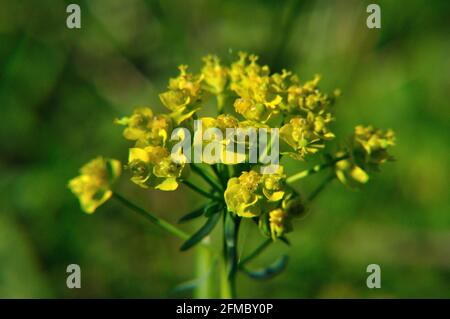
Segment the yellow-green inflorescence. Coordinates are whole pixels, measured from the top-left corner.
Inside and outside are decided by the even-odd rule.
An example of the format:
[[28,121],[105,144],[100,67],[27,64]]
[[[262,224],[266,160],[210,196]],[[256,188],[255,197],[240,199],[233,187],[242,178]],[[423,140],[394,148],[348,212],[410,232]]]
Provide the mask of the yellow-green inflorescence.
[[228,210],[240,217],[258,219],[260,228],[264,234],[275,239],[290,231],[292,228],[291,224],[292,218],[297,217],[304,212],[305,209],[300,197],[294,190],[285,183],[286,176],[281,165],[278,172],[273,174],[260,174],[255,170],[246,171],[242,172],[240,176],[231,178],[228,182],[227,188],[224,195]]
[[[123,136],[134,143],[129,149],[128,162],[124,167],[131,173],[131,181],[141,187],[170,191],[176,190],[180,182],[187,179],[190,170],[188,161],[173,162],[170,152],[172,147],[171,134],[176,127],[187,127],[192,132],[194,119],[202,120],[203,131],[211,127],[217,128],[224,134],[220,143],[226,145],[230,142],[226,133],[226,128],[279,128],[280,154],[304,161],[308,155],[316,153],[324,148],[326,142],[335,138],[330,126],[334,119],[334,102],[340,94],[339,89],[328,95],[319,90],[320,75],[316,75],[309,81],[301,81],[298,76],[286,70],[273,74],[267,65],[259,65],[257,56],[240,53],[237,60],[225,66],[218,57],[210,55],[203,59],[204,64],[199,73],[191,73],[185,65],[180,66],[178,76],[170,79],[166,91],[158,95],[167,112],[156,115],[150,106],[137,107],[131,115],[116,120],[117,124],[124,126]],[[229,212],[238,217],[256,219],[263,234],[274,239],[283,235],[292,229],[292,219],[305,211],[305,204],[297,193],[286,182],[286,176],[281,165],[277,172],[272,174],[261,174],[256,163],[241,169],[229,170],[235,173],[228,175],[228,180],[222,181],[226,186],[224,198]],[[334,162],[335,175],[341,182],[353,186],[368,182],[370,172],[378,170],[379,166],[392,158],[387,151],[394,143],[394,134],[391,130],[383,131],[371,127],[357,126],[350,142],[345,148],[334,154],[344,159]],[[115,160],[97,158],[82,168],[80,176],[70,181],[69,186],[79,198],[83,210],[91,213],[112,195],[111,184],[120,173],[120,163]],[[201,112],[213,96],[217,102],[217,116],[205,115]],[[207,139],[202,142],[207,145],[212,142]],[[223,160],[222,164],[232,164]]]
[[337,157],[347,154],[348,158],[338,162],[334,165],[337,178],[344,184],[354,187],[367,183],[370,172],[379,171],[381,164],[394,159],[388,152],[389,148],[395,145],[395,133],[391,130],[384,131],[380,129],[376,129],[371,126],[364,126],[360,125],[355,127],[354,133],[346,150],[337,152]]
[[[169,111],[164,114],[155,114],[150,107],[141,107],[136,109],[131,116],[116,120],[117,124],[126,126],[123,133],[124,137],[135,142],[135,147],[130,149],[127,167],[132,174],[131,180],[142,187],[152,187],[163,190],[175,190],[181,178],[187,176],[188,164],[170,164],[170,137],[173,129],[180,125],[191,126],[194,118],[202,120],[203,130],[213,126],[224,132],[222,144],[226,145],[230,142],[225,134],[226,128],[243,128],[254,127],[261,128],[280,127],[281,153],[300,159],[324,147],[323,142],[334,137],[327,126],[333,120],[331,106],[336,94],[330,97],[318,90],[319,76],[302,84],[297,76],[285,70],[280,73],[271,73],[269,66],[257,64],[258,56],[240,53],[237,61],[228,66],[223,65],[218,57],[210,55],[203,59],[204,65],[198,74],[190,73],[186,64],[179,67],[180,74],[169,81],[168,90],[159,95],[161,102]],[[215,96],[221,105],[226,97],[230,99],[235,111],[230,114],[223,114],[223,106],[219,105],[220,114],[215,117],[198,117],[197,114],[210,96]],[[227,164],[225,153],[221,160]],[[282,123],[274,125],[270,121]],[[224,146],[224,153],[228,151]]]
[[80,205],[83,211],[87,213],[92,213],[112,196],[112,186],[121,173],[121,164],[119,160],[98,157],[85,164],[80,170],[80,175],[70,180],[68,186],[71,191],[79,198]]

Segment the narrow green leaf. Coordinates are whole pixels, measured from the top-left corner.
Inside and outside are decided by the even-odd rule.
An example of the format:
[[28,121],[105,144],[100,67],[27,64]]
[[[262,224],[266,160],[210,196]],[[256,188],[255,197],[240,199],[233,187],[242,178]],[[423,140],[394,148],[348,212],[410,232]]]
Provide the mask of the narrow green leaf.
[[178,220],[178,223],[184,223],[192,220],[198,217],[202,216],[205,210],[208,206],[210,204],[207,204],[185,215]]
[[221,208],[222,204],[221,203],[213,202],[211,203],[206,208],[205,206],[204,215],[205,217],[209,218],[211,215],[216,214],[222,211]]
[[279,239],[284,243],[289,246],[291,245],[290,241],[284,236],[279,237]]
[[237,244],[237,236],[239,225],[239,218],[232,216],[230,212],[225,212],[224,238],[225,242],[227,258],[228,268],[228,275],[230,278],[233,277],[236,272],[238,267]]
[[272,264],[265,268],[260,269],[252,271],[253,270],[248,270],[247,268],[243,268],[242,271],[248,275],[251,278],[258,280],[264,280],[275,277],[275,276],[279,274],[284,270],[286,266],[288,261],[288,257],[285,255],[283,255],[276,261]]
[[184,223],[192,220],[203,215],[206,217],[210,217],[212,214],[217,213],[219,212],[221,207],[221,203],[213,202],[209,202],[209,203],[185,215],[179,219],[178,223]]
[[180,293],[188,291],[193,290],[201,284],[201,281],[198,279],[193,279],[179,284],[172,289],[171,292],[174,293]]
[[187,250],[198,243],[212,231],[217,223],[220,217],[220,214],[213,214],[202,227],[185,242],[180,248],[181,251],[185,251]]

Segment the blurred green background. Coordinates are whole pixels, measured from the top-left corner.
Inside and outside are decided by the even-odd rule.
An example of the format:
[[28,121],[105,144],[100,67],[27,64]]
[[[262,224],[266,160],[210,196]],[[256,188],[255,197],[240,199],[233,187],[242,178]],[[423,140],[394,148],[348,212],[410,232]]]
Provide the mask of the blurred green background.
[[[214,0],[180,1],[164,0],[24,1],[2,0],[0,8],[0,297],[187,297],[191,292],[175,293],[173,287],[193,278],[195,269],[195,252],[179,253],[180,241],[169,236],[111,200],[90,216],[83,213],[65,185],[83,163],[99,154],[126,160],[128,143],[122,137],[121,128],[113,125],[113,119],[130,113],[134,107],[144,105],[163,110],[157,95],[164,90],[169,77],[177,74],[176,66],[184,62],[197,71],[203,55],[217,53],[228,63],[240,49],[257,54],[276,71],[284,67],[298,73],[303,81],[318,73],[323,74],[322,87],[326,92],[340,87],[344,96],[339,100],[334,128],[339,140],[343,140],[357,124],[372,124],[397,131],[397,145],[393,150],[397,161],[384,166],[361,191],[352,191],[334,181],[317,199],[308,216],[296,222],[295,231],[289,235],[293,247],[277,243],[251,265],[257,267],[273,260],[283,252],[290,254],[289,268],[281,275],[267,282],[255,282],[242,275],[238,276],[238,296],[278,298],[379,297],[450,297],[449,113],[450,85],[449,1],[376,1],[381,7],[382,29],[366,28],[366,7],[372,1],[222,1]],[[124,180],[119,186],[120,192],[173,223],[184,213],[198,206],[202,199],[184,187],[173,193],[143,190]],[[66,5],[72,2],[81,4],[82,29],[66,29]],[[80,264],[82,271],[82,290],[66,288],[66,266],[72,263]],[[366,288],[366,266],[373,263],[381,265],[382,289]],[[241,240],[247,253],[262,240],[254,227],[244,224]],[[306,195],[325,175],[320,174],[296,186]],[[312,163],[297,163],[292,172],[309,167]],[[192,232],[199,224],[182,226],[187,231]]]

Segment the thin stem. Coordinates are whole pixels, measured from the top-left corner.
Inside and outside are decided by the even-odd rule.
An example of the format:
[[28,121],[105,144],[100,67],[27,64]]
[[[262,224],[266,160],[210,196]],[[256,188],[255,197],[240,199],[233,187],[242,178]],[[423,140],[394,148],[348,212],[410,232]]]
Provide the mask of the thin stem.
[[219,163],[215,164],[214,164],[210,167],[212,167],[213,171],[220,182],[222,186],[222,188],[226,188],[227,184],[227,180],[223,174],[222,175],[221,164]]
[[218,169],[218,164],[214,164],[211,166],[214,172],[217,177],[217,178],[221,179],[221,175]]
[[221,193],[223,190],[222,188],[213,177],[208,174],[208,172],[207,172],[200,167],[192,163],[191,166],[193,170],[194,171],[198,174],[211,186],[219,192]]
[[228,168],[229,166],[222,163],[218,163],[213,165],[212,165],[214,172],[220,181],[224,188],[225,187],[226,187],[229,177]]
[[193,190],[202,195],[208,198],[218,201],[222,201],[222,198],[216,196],[202,189],[190,182],[186,180],[184,180],[183,183],[184,184]]
[[311,192],[307,199],[308,202],[312,202],[323,190],[333,179],[334,181],[335,176],[334,174],[330,174],[313,192]]
[[236,276],[238,268],[238,254],[237,250],[238,240],[238,236],[240,221],[240,217],[235,217],[230,214],[225,209],[223,216],[223,271],[226,273],[222,273],[221,282],[222,288],[222,292],[226,292],[227,295],[222,297],[227,298],[236,298]]
[[273,241],[272,239],[266,239],[263,243],[258,246],[255,250],[246,257],[239,263],[239,267],[242,267],[263,252]]
[[327,163],[316,165],[313,167],[307,170],[305,170],[293,175],[286,179],[287,183],[291,184],[310,175],[314,174],[321,171],[326,168],[332,166],[338,162],[345,159],[349,157],[348,153],[345,155],[341,156],[334,159]]
[[221,93],[217,95],[217,106],[218,112],[219,114],[223,114],[224,110],[225,102],[225,95],[222,93]]
[[124,197],[116,193],[113,193],[113,197],[120,202],[132,210],[145,218],[157,226],[166,231],[186,241],[189,237],[189,235],[185,233],[181,230],[174,226],[168,222],[156,216],[131,202]]

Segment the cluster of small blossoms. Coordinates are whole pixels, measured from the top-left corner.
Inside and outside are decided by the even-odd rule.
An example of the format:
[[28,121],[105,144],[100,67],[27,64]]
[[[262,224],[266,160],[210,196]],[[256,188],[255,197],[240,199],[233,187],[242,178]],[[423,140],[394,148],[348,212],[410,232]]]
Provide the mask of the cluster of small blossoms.
[[366,183],[369,179],[369,172],[380,171],[380,165],[386,162],[394,159],[388,152],[388,148],[395,146],[395,133],[391,130],[384,131],[370,126],[365,127],[360,125],[355,127],[355,130],[350,142],[346,149],[337,153],[336,156],[339,157],[346,154],[348,158],[340,161],[335,164],[335,170],[337,178],[343,183],[352,187]]
[[240,217],[257,219],[261,230],[263,234],[275,239],[292,230],[292,218],[299,216],[305,209],[299,195],[290,187],[285,182],[286,176],[283,172],[283,168],[280,166],[279,172],[272,174],[260,174],[255,170],[246,171],[242,172],[240,176],[229,179],[224,196],[228,209]]
[[235,111],[240,114],[247,120],[253,123],[276,123],[276,117],[281,118],[280,136],[284,144],[280,154],[286,154],[298,159],[303,159],[307,154],[314,153],[324,147],[324,141],[333,139],[334,135],[327,126],[334,120],[331,107],[339,91],[335,91],[331,97],[321,92],[318,88],[320,78],[317,74],[313,80],[301,84],[298,76],[284,70],[280,73],[271,74],[268,66],[262,66],[257,63],[257,56],[241,53],[239,60],[231,65],[230,74],[230,89],[236,93],[238,97],[234,102]]
[[80,175],[70,180],[68,185],[71,190],[79,199],[81,207],[86,213],[93,213],[97,207],[98,207],[108,200],[112,195],[112,185],[120,175],[122,170],[120,161],[101,157],[97,157],[86,164],[80,169]]
[[[118,124],[125,125],[124,137],[135,142],[135,146],[129,150],[129,160],[126,166],[132,175],[131,181],[142,187],[151,187],[162,190],[175,190],[181,180],[188,177],[189,163],[175,163],[170,160],[170,149],[172,145],[169,138],[176,125],[191,128],[193,119],[201,120],[204,131],[212,126],[224,132],[223,145],[230,142],[225,134],[226,128],[267,128],[276,127],[280,129],[281,153],[302,160],[307,155],[315,152],[324,147],[324,141],[334,138],[328,127],[333,120],[332,106],[336,93],[331,97],[318,90],[319,76],[315,76],[313,80],[301,83],[297,75],[285,70],[280,73],[271,73],[269,66],[257,64],[258,56],[240,53],[237,61],[228,66],[223,65],[217,56],[208,56],[203,59],[204,65],[198,75],[188,72],[187,66],[179,66],[180,74],[175,78],[170,79],[167,91],[160,94],[160,101],[170,111],[165,114],[154,115],[150,107],[136,109],[131,116],[116,120]],[[241,181],[257,174],[254,170],[241,172],[241,177],[233,177],[228,181],[225,198],[229,211],[241,217],[258,218],[264,233],[276,238],[289,230],[291,217],[297,215],[292,209],[300,207],[289,203],[301,201],[299,196],[284,184],[285,176],[281,173],[260,176],[254,187],[239,186]],[[218,102],[219,113],[217,117],[199,117],[198,115],[207,100],[214,95]],[[284,188],[268,197],[270,187],[277,185]],[[224,104],[228,101],[235,108],[224,115]],[[222,163],[231,164],[226,162],[224,155]],[[203,143],[210,143],[206,138]]]
[[[213,127],[224,133],[220,143],[226,145],[231,143],[226,133],[227,128],[279,128],[280,153],[296,160],[304,160],[310,154],[314,154],[325,147],[325,142],[334,138],[330,125],[334,120],[333,105],[336,98],[341,93],[337,90],[329,95],[319,91],[320,76],[316,75],[312,80],[301,82],[298,76],[287,70],[273,74],[267,65],[259,65],[257,56],[240,53],[238,59],[227,67],[215,55],[203,58],[204,64],[199,73],[191,73],[185,65],[179,66],[179,75],[169,80],[167,90],[159,95],[161,102],[168,110],[162,114],[155,114],[150,107],[138,107],[130,116],[115,120],[117,124],[125,126],[123,136],[135,144],[128,151],[128,163],[124,166],[131,174],[131,181],[141,187],[170,191],[176,190],[181,182],[189,178],[189,160],[174,161],[170,153],[175,142],[170,138],[177,127],[187,128],[190,133],[194,133],[194,120],[201,120],[203,131]],[[274,239],[282,236],[292,228],[291,220],[305,211],[305,204],[297,193],[287,184],[282,165],[275,174],[259,174],[256,165],[237,165],[225,175],[229,179],[221,182],[227,187],[221,195],[232,215],[256,220],[263,234]],[[379,165],[392,158],[386,150],[394,144],[394,133],[390,130],[385,132],[369,127],[357,126],[351,142],[346,148],[335,155],[342,160],[335,162],[335,172],[338,179],[349,186],[364,183],[368,180],[368,172],[377,170]],[[118,161],[97,159],[87,167],[115,167],[106,174],[100,169],[94,172],[83,168],[80,176],[71,181],[69,187],[79,197],[83,210],[91,212],[111,196],[109,179],[118,173]],[[216,98],[218,112],[217,116],[201,116],[209,98]],[[235,164],[225,160],[223,155],[221,163],[230,166]],[[203,139],[204,144],[210,144],[216,138]],[[203,160],[214,166],[214,161]],[[230,151],[225,147],[224,152]],[[244,142],[245,147],[250,147]]]

